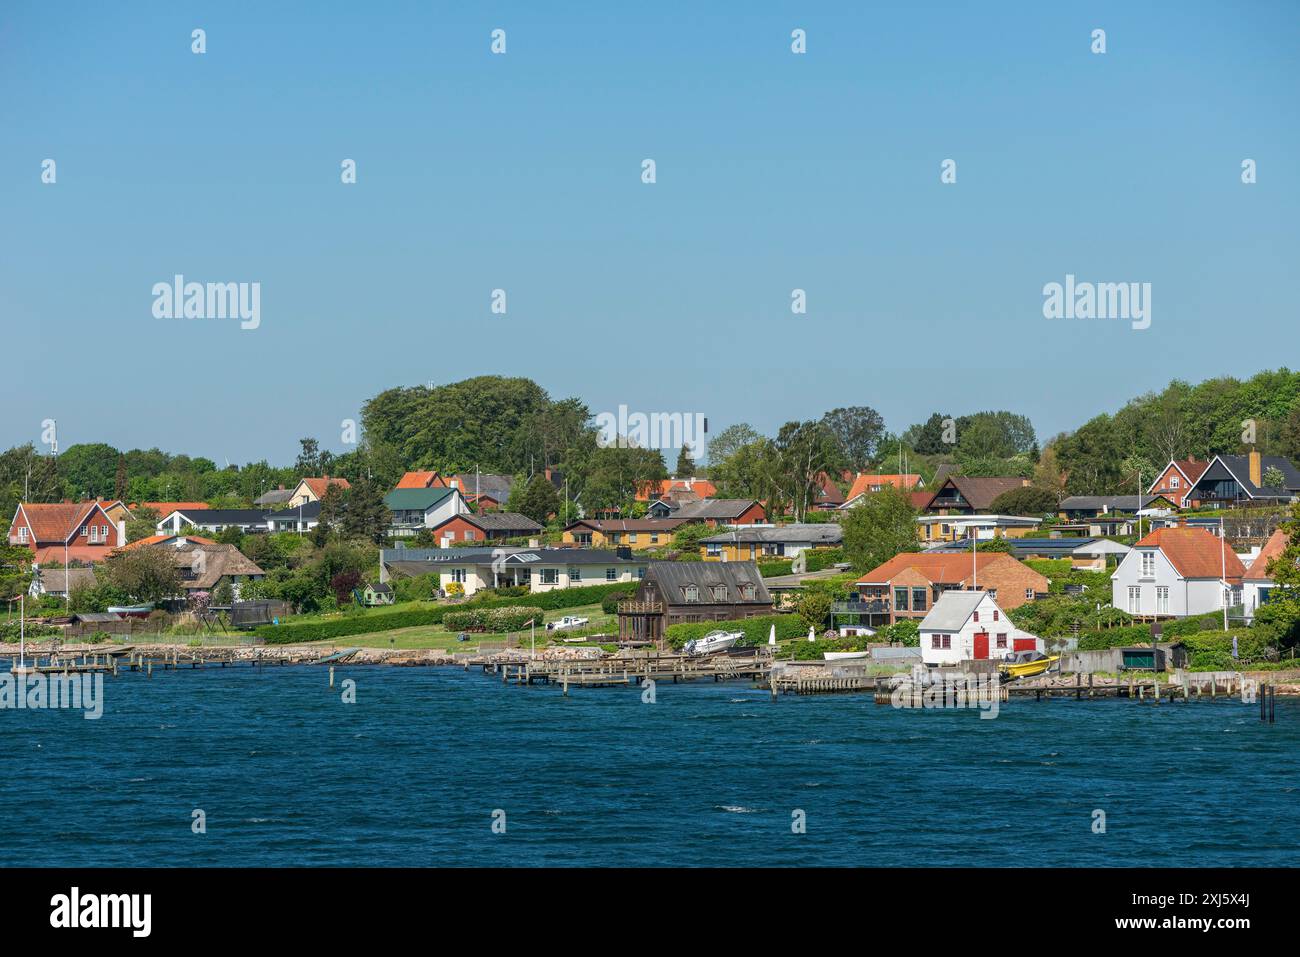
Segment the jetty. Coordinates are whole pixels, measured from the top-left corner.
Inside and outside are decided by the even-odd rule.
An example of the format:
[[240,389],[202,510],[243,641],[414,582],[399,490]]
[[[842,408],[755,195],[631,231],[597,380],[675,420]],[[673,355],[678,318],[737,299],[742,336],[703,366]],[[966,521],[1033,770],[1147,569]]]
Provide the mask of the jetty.
[[605,657],[534,658],[523,655],[496,655],[486,658],[468,658],[463,665],[467,670],[478,665],[484,674],[499,677],[503,684],[524,686],[537,684],[558,685],[567,696],[570,687],[589,687],[640,686],[644,681],[680,683],[703,680],[716,682],[742,680],[758,683],[767,681],[772,665],[771,655],[763,647],[745,649],[723,654],[693,657],[681,654],[652,651],[627,653]]

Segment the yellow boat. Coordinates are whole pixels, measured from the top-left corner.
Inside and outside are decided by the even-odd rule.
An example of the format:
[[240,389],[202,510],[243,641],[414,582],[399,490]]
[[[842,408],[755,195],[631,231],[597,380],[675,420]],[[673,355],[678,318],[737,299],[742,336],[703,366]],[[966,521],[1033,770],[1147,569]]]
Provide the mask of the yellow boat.
[[1017,679],[1037,676],[1046,672],[1061,659],[1057,656],[1048,657],[1039,652],[1018,652],[1014,659],[999,663],[999,669],[1003,676],[1009,679]]

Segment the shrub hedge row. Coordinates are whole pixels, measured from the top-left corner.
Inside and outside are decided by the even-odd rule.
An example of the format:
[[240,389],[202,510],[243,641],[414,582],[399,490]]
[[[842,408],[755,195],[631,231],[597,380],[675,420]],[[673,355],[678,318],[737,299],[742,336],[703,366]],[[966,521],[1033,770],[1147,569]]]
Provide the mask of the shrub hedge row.
[[450,611],[444,615],[443,624],[449,631],[484,631],[494,633],[500,633],[522,629],[529,620],[534,620],[540,623],[543,613],[541,608],[524,606],[507,606]]
[[777,639],[783,640],[806,635],[807,627],[797,614],[752,617],[746,619],[675,624],[666,628],[665,635],[671,647],[681,648],[687,641],[702,637],[713,630],[744,631],[744,636],[737,645],[749,646],[767,643],[771,628],[775,623]]

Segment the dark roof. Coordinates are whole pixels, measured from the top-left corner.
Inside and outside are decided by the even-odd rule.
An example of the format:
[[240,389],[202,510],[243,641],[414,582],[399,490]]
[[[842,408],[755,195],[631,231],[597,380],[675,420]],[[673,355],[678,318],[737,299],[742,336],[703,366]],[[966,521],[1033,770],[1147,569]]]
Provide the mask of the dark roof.
[[265,513],[265,517],[269,519],[284,519],[299,520],[318,519],[322,508],[322,502],[317,499],[299,506],[270,510]]
[[1140,497],[1140,505],[1138,495],[1087,496],[1081,495],[1067,497],[1061,501],[1059,507],[1063,510],[1077,510],[1109,508],[1122,511],[1134,511],[1139,508],[1143,508],[1156,499],[1165,496],[1145,495]]
[[681,519],[697,518],[704,519],[722,519],[738,517],[753,505],[758,504],[756,500],[740,499],[704,499],[697,502],[684,504],[675,510],[671,517]]
[[[1261,456],[1261,477],[1271,469],[1278,469],[1283,475],[1285,480],[1283,487],[1256,486],[1250,479],[1249,455],[1221,455],[1217,457],[1223,465],[1227,467],[1238,482],[1252,497],[1261,497],[1288,498],[1300,491],[1300,473],[1287,458],[1279,456]],[[1211,479],[1208,469],[1202,480]]]
[[438,487],[436,488],[398,488],[391,491],[384,497],[384,504],[392,511],[406,510],[416,510],[425,511],[461,490]]
[[265,493],[254,500],[254,505],[259,505],[272,506],[286,503],[293,497],[294,489],[275,489]]
[[366,586],[373,592],[379,593],[392,594],[392,588],[388,585],[384,583],[371,583]]
[[489,496],[504,503],[509,497],[513,484],[513,475],[481,473],[476,476],[472,473],[460,473],[445,477],[449,480],[455,479],[462,494],[466,496],[482,495]]
[[[739,562],[651,562],[639,591],[643,591],[652,582],[657,585],[666,603],[673,605],[687,604],[684,588],[693,583],[700,591],[700,599],[690,604],[726,604],[771,605],[771,598],[754,561]],[[727,598],[723,601],[714,600],[712,588],[719,583],[727,586]],[[740,589],[741,584],[755,585],[754,597],[747,600],[743,598]]]
[[1010,476],[999,476],[993,477],[956,475],[947,477],[945,481],[936,485],[926,507],[930,507],[936,497],[949,483],[960,492],[970,506],[977,511],[987,510],[1001,494],[1027,486],[1026,480],[1020,477]]
[[832,545],[842,542],[842,527],[837,523],[807,523],[779,526],[742,526],[702,539],[703,543],[791,543],[813,545]]
[[503,512],[466,513],[452,517],[461,519],[485,531],[515,531],[526,534],[541,531],[543,526],[527,516],[517,513]]
[[581,526],[605,532],[671,531],[686,523],[686,519],[674,517],[660,519],[652,518],[623,520],[619,519],[582,519],[572,522],[564,531],[572,531]]

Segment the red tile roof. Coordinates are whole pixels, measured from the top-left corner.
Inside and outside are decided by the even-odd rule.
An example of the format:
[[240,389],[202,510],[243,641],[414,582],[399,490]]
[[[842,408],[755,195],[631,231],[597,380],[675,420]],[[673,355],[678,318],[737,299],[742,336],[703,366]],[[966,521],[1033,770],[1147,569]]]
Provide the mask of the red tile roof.
[[711,498],[715,496],[717,491],[716,487],[709,479],[668,479],[657,482],[648,482],[639,487],[636,494],[636,499],[640,501],[649,501],[667,497],[676,493],[689,491],[702,498]]
[[1280,556],[1289,544],[1289,537],[1285,530],[1278,528],[1269,538],[1249,567],[1243,577],[1250,580],[1265,581],[1271,581],[1272,577],[1268,573],[1269,562]]
[[64,543],[75,533],[88,515],[94,510],[103,508],[93,501],[76,503],[21,503],[19,509],[26,517],[35,544],[48,543]]
[[1182,526],[1155,530],[1136,543],[1135,548],[1159,548],[1182,578],[1219,579],[1224,576],[1229,580],[1239,579],[1245,574],[1245,568],[1228,543],[1205,529]]
[[67,546],[65,556],[65,547],[61,544],[37,547],[34,551],[32,562],[42,565],[50,563],[62,564],[66,561],[80,561],[87,564],[101,562],[111,555],[115,549],[106,545],[98,546]]
[[301,481],[306,484],[313,494],[319,499],[323,498],[328,487],[332,485],[336,485],[343,489],[349,489],[350,487],[348,480],[341,478],[319,477],[305,477]]
[[921,475],[914,473],[896,473],[890,474],[858,473],[855,477],[846,499],[851,500],[859,495],[869,492],[876,486],[891,485],[898,488],[913,489],[921,480]]
[[[932,582],[942,584],[961,584],[972,576],[972,556],[969,552],[953,553],[913,553],[904,552],[897,555],[868,572],[857,580],[857,584],[878,584],[890,581],[904,570],[914,569]],[[992,565],[1013,562],[1020,564],[1015,558],[1005,553],[993,552],[976,552],[974,556],[974,569],[977,574]]]
[[412,471],[404,473],[395,488],[405,488],[424,489],[432,487],[438,477],[438,473],[434,471]]

